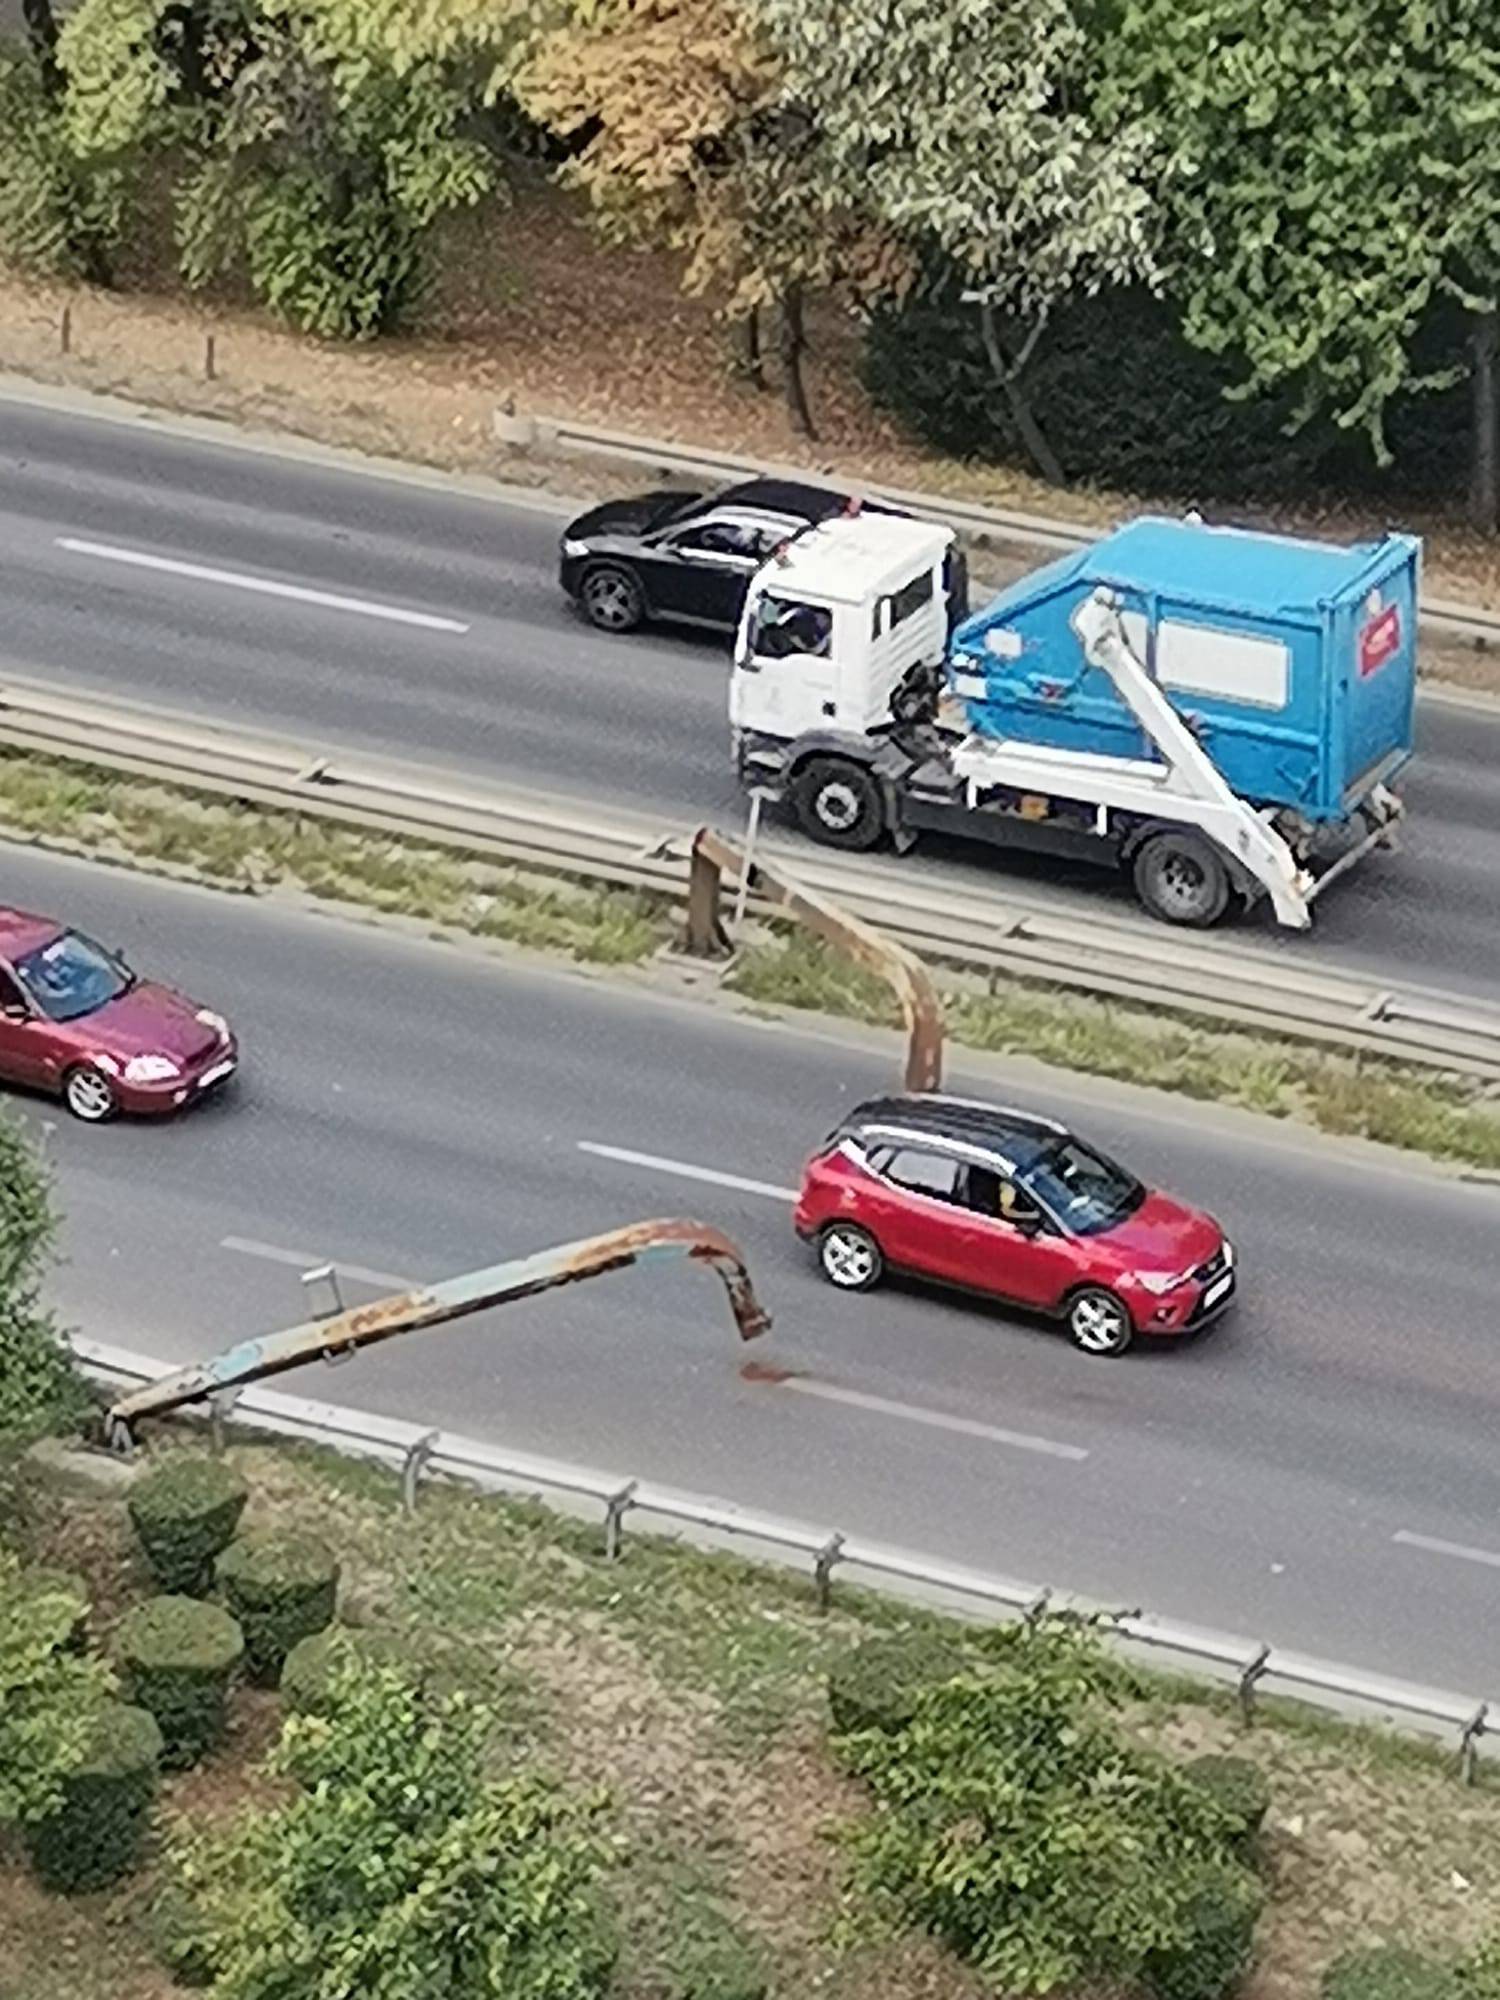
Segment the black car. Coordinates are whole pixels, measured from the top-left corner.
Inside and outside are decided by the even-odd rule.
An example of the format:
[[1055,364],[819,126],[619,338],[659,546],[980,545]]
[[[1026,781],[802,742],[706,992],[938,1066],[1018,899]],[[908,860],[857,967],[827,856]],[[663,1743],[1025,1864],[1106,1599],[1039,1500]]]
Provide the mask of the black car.
[[[781,545],[810,526],[844,512],[850,505],[849,494],[793,481],[752,479],[711,495],[688,491],[664,491],[598,505],[569,524],[561,543],[560,584],[594,626],[612,633],[629,632],[650,619],[682,622],[730,634],[736,628],[750,579]],[[904,512],[879,503],[863,503],[870,512]]]

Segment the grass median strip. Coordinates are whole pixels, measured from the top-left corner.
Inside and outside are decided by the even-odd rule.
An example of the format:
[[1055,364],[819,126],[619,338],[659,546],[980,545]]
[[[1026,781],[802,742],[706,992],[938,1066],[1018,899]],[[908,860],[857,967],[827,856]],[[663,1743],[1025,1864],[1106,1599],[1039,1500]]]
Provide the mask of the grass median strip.
[[[820,1615],[809,1578],[631,1530],[620,1561],[605,1560],[599,1527],[435,1480],[407,1516],[395,1475],[306,1446],[247,1442],[229,1455],[251,1491],[246,1517],[259,1532],[317,1527],[343,1566],[342,1618],[395,1659],[488,1703],[498,1714],[497,1771],[535,1770],[575,1792],[603,1788],[621,1954],[612,2000],[869,2000],[976,2000],[991,1989],[948,1950],[871,1902],[830,1834],[868,1819],[872,1802],[831,1746],[827,1677],[857,1643],[919,1635],[967,1668],[983,1664],[985,1633],[841,1584]],[[1132,1742],[1182,1761],[1208,1754],[1248,1759],[1264,1776],[1271,1800],[1259,1850],[1268,1899],[1243,2000],[1311,2000],[1330,1960],[1381,1933],[1441,1955],[1465,1949],[1500,1923],[1500,1793],[1487,1766],[1472,1788],[1459,1784],[1447,1749],[1267,1700],[1247,1727],[1227,1689],[1143,1670],[1122,1687],[1121,1721]],[[158,1847],[136,1878],[92,1898],[45,1899],[10,1852],[0,1858],[0,1953],[17,2000],[165,2000],[172,1989],[151,1961],[152,1907],[163,1869]],[[17,1482],[27,1560],[83,1579],[105,1647],[144,1587],[124,1505],[27,1464]],[[265,1797],[255,1770],[280,1721],[276,1696],[251,1687],[233,1693],[228,1738],[205,1765],[164,1785],[164,1817],[182,1812],[203,1829]],[[1085,1979],[1076,2000],[1108,2000],[1119,1988]]]
[[[280,887],[610,967],[639,966],[671,939],[675,920],[663,901],[621,890],[585,888],[456,851],[27,753],[0,752],[0,832],[72,845],[125,861],[189,870],[223,886],[264,891]],[[945,987],[949,1037],[957,1044],[1234,1105],[1341,1135],[1357,1136],[1482,1170],[1500,1171],[1500,1112],[1493,1095],[1472,1080],[1161,1017],[1139,1008],[1013,982],[991,990],[954,974]],[[725,984],[745,1000],[888,1025],[900,1023],[887,987],[807,936],[762,928],[736,958]]]

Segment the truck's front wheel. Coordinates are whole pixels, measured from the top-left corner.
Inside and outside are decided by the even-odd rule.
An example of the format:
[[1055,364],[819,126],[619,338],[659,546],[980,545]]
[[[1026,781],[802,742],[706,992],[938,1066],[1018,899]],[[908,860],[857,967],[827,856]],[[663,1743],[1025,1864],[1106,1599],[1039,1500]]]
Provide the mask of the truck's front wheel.
[[812,758],[795,776],[791,798],[799,824],[812,839],[830,846],[859,852],[875,846],[884,831],[884,814],[880,790],[872,773],[866,767],[842,757]]
[[1227,906],[1231,887],[1228,870],[1213,844],[1192,830],[1158,832],[1145,840],[1134,857],[1133,876],[1137,897],[1148,912],[1164,922],[1205,929],[1218,921]]

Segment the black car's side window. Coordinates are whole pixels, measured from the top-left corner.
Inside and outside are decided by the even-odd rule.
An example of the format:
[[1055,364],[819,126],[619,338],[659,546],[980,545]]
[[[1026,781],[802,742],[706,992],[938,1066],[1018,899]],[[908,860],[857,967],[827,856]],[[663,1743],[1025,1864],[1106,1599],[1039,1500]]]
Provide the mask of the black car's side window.
[[908,1148],[894,1150],[884,1170],[886,1177],[903,1189],[956,1204],[961,1201],[960,1188],[962,1170],[959,1162],[942,1155]]
[[699,527],[686,530],[672,540],[677,552],[685,555],[710,554],[753,560],[756,556],[753,532],[730,522],[711,522]]

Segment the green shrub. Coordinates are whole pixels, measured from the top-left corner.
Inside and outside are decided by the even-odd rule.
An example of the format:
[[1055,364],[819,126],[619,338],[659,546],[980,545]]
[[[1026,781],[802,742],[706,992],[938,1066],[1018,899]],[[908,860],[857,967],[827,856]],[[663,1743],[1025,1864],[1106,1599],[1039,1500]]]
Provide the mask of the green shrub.
[[192,1896],[175,1880],[161,1892],[151,1910],[147,1926],[152,1948],[176,1984],[188,1988],[201,1988],[212,1984],[216,1971],[212,1930]]
[[192,1766],[223,1734],[227,1688],[244,1652],[244,1637],[236,1620],[220,1608],[189,1597],[168,1595],[152,1598],[134,1608],[121,1623],[119,1644],[126,1680],[135,1701],[153,1714],[163,1734],[163,1767],[175,1770]]
[[1271,1789],[1265,1774],[1250,1760],[1227,1755],[1205,1755],[1192,1760],[1185,1766],[1186,1774],[1209,1791],[1232,1821],[1232,1840],[1243,1852],[1251,1849],[1260,1831],[1271,1803]]
[[[0,1443],[20,1445],[47,1434],[79,1430],[95,1407],[65,1340],[41,1302],[41,1288],[57,1229],[49,1181],[27,1137],[7,1114],[0,1114],[0,1365]],[[8,165],[3,120],[5,57],[0,51],[0,258],[5,255],[5,182]]]
[[506,2000],[600,2000],[615,1968],[613,1938],[601,1919],[594,1886],[608,1853],[591,1826],[598,1807],[575,1805],[532,1777],[491,1775],[488,1714],[461,1697],[439,1699],[384,1668],[354,1667],[337,1676],[325,1714],[288,1716],[268,1769],[281,1781],[278,1803],[201,1830],[180,1824],[169,1858],[172,1875],[197,1912],[202,1931],[176,1928],[192,1959],[238,2000],[283,2000],[293,1994],[504,1994]]
[[[1020,1994],[1100,1984],[1139,1985],[1153,1972],[1163,1993],[1196,1995],[1221,1988],[1189,1984],[1184,1937],[1213,1958],[1203,1977],[1241,1962],[1253,1919],[1254,1880],[1231,1861],[1224,1810],[1176,1762],[1136,1744],[1109,1710],[1121,1700],[1121,1672],[1091,1635],[1053,1625],[1013,1631],[998,1667],[955,1679],[924,1694],[910,1723],[894,1732],[868,1730],[844,1742],[849,1761],[870,1786],[879,1810],[847,1831],[861,1887],[977,1965],[998,1990]],[[1235,1916],[1219,1928],[1204,1903],[1232,1882]]]
[[129,1491],[128,1504],[135,1532],[162,1591],[173,1594],[202,1595],[210,1585],[215,1557],[231,1542],[249,1493],[244,1481],[224,1460],[205,1456],[175,1457],[137,1482]]
[[65,1775],[85,1755],[97,1706],[114,1692],[114,1679],[106,1665],[75,1642],[85,1602],[75,1581],[55,1572],[27,1571],[13,1551],[0,1545],[0,1820],[26,1823],[45,1818],[61,1808]]
[[834,1662],[828,1674],[827,1693],[833,1727],[843,1735],[871,1729],[893,1732],[909,1724],[922,1694],[965,1673],[969,1664],[955,1642],[937,1635],[917,1633],[876,1637],[857,1644]]
[[412,1666],[405,1648],[392,1635],[334,1624],[297,1642],[287,1653],[280,1676],[280,1692],[289,1711],[300,1714],[325,1712],[330,1705],[332,1688],[341,1673],[358,1664],[389,1666],[412,1680],[422,1678]]
[[90,1606],[87,1584],[74,1572],[48,1567],[27,1567],[22,1574],[22,1586],[27,1596],[37,1600],[50,1599],[53,1613],[67,1616],[71,1621],[66,1631],[60,1634],[59,1643],[64,1650],[81,1654],[87,1647]]
[[25,1844],[34,1870],[46,1888],[71,1894],[105,1888],[129,1874],[137,1864],[155,1792],[164,1739],[153,1716],[144,1709],[110,1701],[98,1710],[81,1761],[64,1774],[61,1805],[55,1812],[24,1827]]
[[1145,1985],[1157,2000],[1221,2000],[1236,1989],[1253,1956],[1255,1928],[1265,1900],[1261,1886],[1245,1867],[1225,1861],[1207,1863],[1188,1889],[1181,1912],[1185,1933],[1179,1945],[1158,1950],[1147,1956],[1144,1968]]
[[1382,1946],[1343,1954],[1325,1973],[1320,1986],[1320,2000],[1458,2000],[1462,1990],[1451,1967],[1402,1946]]
[[232,1544],[216,1560],[216,1578],[228,1605],[244,1630],[248,1671],[258,1683],[275,1686],[288,1653],[298,1642],[330,1626],[334,1615],[339,1574],[338,1560],[326,1545],[312,1537],[291,1533],[248,1536]]
[[759,1943],[717,1898],[698,1895],[680,1898],[672,1916],[673,1936],[663,1955],[661,1986],[667,2000],[766,2000],[771,1987],[767,1959]]
[[1500,1931],[1491,1934],[1471,1953],[1462,1960],[1457,1970],[1458,1988],[1463,2000],[1500,2000]]

